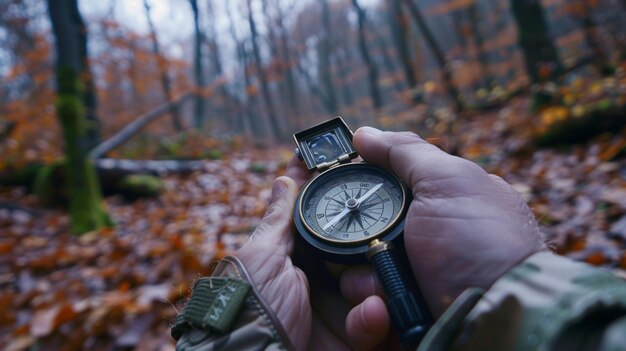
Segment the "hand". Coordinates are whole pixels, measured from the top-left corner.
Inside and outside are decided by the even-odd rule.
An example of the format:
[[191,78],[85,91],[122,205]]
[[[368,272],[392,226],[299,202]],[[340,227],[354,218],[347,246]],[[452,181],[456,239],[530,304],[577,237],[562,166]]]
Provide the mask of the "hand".
[[[355,147],[363,159],[392,171],[402,179],[412,191],[413,199],[406,217],[404,239],[407,253],[414,276],[433,314],[438,317],[455,298],[468,287],[481,287],[487,289],[502,275],[529,256],[545,248],[532,214],[517,192],[499,177],[488,174],[473,162],[447,154],[414,134],[407,132],[401,133],[383,132],[373,128],[366,127],[358,129],[354,136]],[[342,290],[349,300],[356,302],[377,293],[370,283],[369,292],[361,282],[368,279],[370,272],[361,271],[359,275],[345,274],[342,278]]]
[[[274,312],[289,336],[296,350],[314,349],[321,350],[365,349],[377,345],[387,337],[389,329],[389,319],[382,299],[375,295],[361,301],[359,307],[353,308],[341,295],[335,278],[330,276],[322,262],[316,262],[309,257],[302,257],[302,269],[294,265],[291,257],[294,251],[295,240],[292,221],[294,204],[299,187],[309,178],[309,174],[301,165],[300,161],[294,157],[290,163],[286,173],[288,177],[280,177],[275,180],[267,212],[248,242],[236,254],[248,270],[255,286],[263,298]],[[359,266],[345,270],[351,273],[353,268],[356,275],[360,270]]]

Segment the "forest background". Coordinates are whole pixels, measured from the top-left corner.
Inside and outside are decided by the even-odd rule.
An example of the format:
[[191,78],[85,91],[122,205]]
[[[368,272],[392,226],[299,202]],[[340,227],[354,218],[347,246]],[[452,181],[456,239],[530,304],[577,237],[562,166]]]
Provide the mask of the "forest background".
[[108,0],[96,2],[71,0],[1,0],[0,5],[0,341],[8,350],[134,349],[143,350],[173,350],[168,328],[193,279],[209,273],[211,262],[239,248],[264,214],[272,180],[283,171],[292,155],[292,133],[341,114],[352,128],[367,124],[389,130],[412,130],[449,152],[472,160],[511,183],[531,206],[551,247],[558,253],[602,267],[626,277],[626,0],[392,0],[388,1],[364,0]]

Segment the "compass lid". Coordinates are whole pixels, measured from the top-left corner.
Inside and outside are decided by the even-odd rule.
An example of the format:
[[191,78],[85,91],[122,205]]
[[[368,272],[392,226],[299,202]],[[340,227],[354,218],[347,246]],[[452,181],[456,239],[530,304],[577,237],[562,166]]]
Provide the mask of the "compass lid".
[[353,134],[341,117],[337,117],[304,130],[293,135],[297,147],[295,151],[299,158],[304,161],[307,167],[310,172],[322,172],[333,166],[349,162],[358,155],[352,143]]

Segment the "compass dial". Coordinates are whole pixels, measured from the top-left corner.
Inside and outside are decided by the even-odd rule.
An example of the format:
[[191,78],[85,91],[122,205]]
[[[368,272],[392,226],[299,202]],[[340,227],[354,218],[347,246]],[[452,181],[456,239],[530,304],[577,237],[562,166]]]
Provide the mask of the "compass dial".
[[309,232],[324,241],[341,244],[349,244],[365,241],[370,241],[386,232],[397,223],[406,206],[406,196],[404,187],[394,175],[380,168],[365,163],[340,166],[324,173],[317,177],[303,189],[302,196],[299,204],[301,217]]

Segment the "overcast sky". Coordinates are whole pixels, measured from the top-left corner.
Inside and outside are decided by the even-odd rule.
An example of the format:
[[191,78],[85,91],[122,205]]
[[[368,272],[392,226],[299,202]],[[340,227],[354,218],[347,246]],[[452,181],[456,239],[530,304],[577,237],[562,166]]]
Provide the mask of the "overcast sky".
[[[193,31],[193,25],[191,9],[188,0],[150,0],[153,19],[158,32],[159,40],[168,45],[179,40],[188,38]],[[147,24],[142,0],[107,0],[103,1],[85,0],[80,0],[80,10],[86,16],[101,16],[109,12],[114,3],[114,16],[121,23],[132,28],[141,33],[147,33]],[[229,0],[211,0],[216,14],[223,14],[223,7]],[[301,5],[311,0],[282,0],[283,5],[292,2]],[[380,1],[378,0],[361,0],[362,6],[369,6]],[[222,27],[226,25],[225,16],[218,16],[218,29],[221,21]],[[200,6],[203,1],[199,1]],[[233,9],[235,15],[237,11]]]

